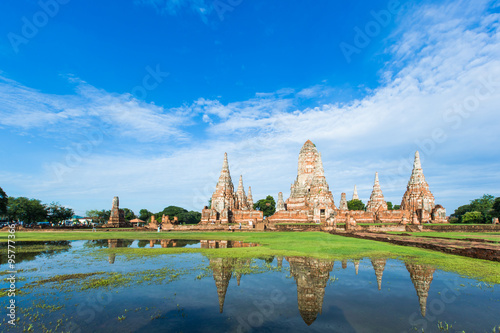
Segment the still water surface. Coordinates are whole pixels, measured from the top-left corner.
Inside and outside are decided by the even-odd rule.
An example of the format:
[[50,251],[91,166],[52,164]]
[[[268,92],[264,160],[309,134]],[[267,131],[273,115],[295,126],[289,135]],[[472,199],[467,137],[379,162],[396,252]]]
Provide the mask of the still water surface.
[[[216,250],[210,258],[202,254],[185,254],[133,257],[113,253],[112,249],[118,247],[147,248],[181,246],[186,247],[243,247],[257,244],[234,242],[207,242],[179,240],[157,241],[99,240],[87,241],[40,242],[18,246],[25,253],[17,255],[16,310],[19,320],[14,328],[2,321],[0,331],[15,332],[30,329],[35,332],[52,331],[89,332],[303,332],[419,332],[442,332],[448,323],[448,332],[490,332],[500,324],[500,287],[407,261],[379,258],[337,261],[302,257],[273,257],[242,259],[218,257]],[[8,277],[5,254],[3,250],[0,267],[2,279]],[[0,300],[4,315],[9,298],[3,295]]]

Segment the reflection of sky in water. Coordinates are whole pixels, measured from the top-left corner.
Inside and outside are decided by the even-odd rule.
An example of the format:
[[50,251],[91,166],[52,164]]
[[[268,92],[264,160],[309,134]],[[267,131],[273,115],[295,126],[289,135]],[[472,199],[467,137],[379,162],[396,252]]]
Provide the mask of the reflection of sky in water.
[[[18,286],[62,274],[98,272],[112,272],[124,274],[165,268],[174,269],[178,276],[172,281],[144,281],[140,274],[130,275],[131,283],[118,287],[81,290],[82,283],[98,276],[72,281],[60,290],[55,288],[59,283],[44,284],[30,290],[28,294],[17,295],[16,302],[20,308],[27,308],[41,302],[51,305],[65,305],[61,310],[51,312],[35,308],[29,311],[45,313],[34,324],[34,328],[43,323],[50,329],[49,322],[56,323],[59,318],[68,318],[63,327],[74,330],[103,332],[111,330],[148,332],[165,331],[201,332],[252,331],[292,332],[296,331],[327,332],[405,332],[416,328],[431,332],[439,331],[437,327],[438,321],[453,324],[453,331],[491,332],[495,325],[500,325],[500,286],[489,287],[483,283],[429,267],[396,260],[364,259],[360,261],[332,261],[298,257],[281,257],[246,260],[230,258],[209,258],[200,254],[192,254],[131,257],[116,255],[110,260],[111,253],[99,251],[99,242],[75,241],[59,252],[46,251],[18,264],[19,277],[26,277],[26,281],[18,281]],[[143,247],[138,241],[131,241],[129,247]],[[1,297],[0,304],[5,308],[8,297]],[[1,264],[0,271],[7,270],[7,265]],[[28,322],[18,310],[23,322]],[[118,321],[119,316],[125,316],[124,320]]]

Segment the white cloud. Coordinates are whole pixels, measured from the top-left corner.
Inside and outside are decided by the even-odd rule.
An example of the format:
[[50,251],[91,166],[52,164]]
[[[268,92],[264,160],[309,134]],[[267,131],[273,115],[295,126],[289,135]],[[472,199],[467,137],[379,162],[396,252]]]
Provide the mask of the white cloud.
[[172,110],[167,110],[161,107],[135,99],[129,94],[112,94],[94,87],[82,81],[78,81],[75,94],[64,96],[47,94],[24,86],[16,82],[0,76],[0,126],[6,126],[23,130],[32,129],[41,129],[47,132],[62,132],[67,133],[90,128],[97,123],[107,125],[110,129],[119,128],[115,133],[119,136],[131,137],[140,141],[155,141],[174,137],[178,140],[187,140],[187,134],[179,129],[180,125],[189,124],[189,118]]

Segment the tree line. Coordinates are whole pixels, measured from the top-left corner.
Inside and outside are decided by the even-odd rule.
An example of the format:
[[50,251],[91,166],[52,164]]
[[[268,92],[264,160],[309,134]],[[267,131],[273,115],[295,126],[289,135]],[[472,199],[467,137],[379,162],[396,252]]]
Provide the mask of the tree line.
[[74,215],[74,211],[70,208],[64,207],[57,202],[53,202],[49,204],[43,204],[39,199],[31,199],[24,197],[8,197],[1,187],[0,190],[0,216],[9,221],[22,221],[26,224],[32,224],[38,222],[45,222],[45,221],[56,224],[62,221],[69,219]]
[[[156,213],[154,213],[146,209],[141,209],[137,216],[134,211],[128,208],[123,208],[124,214],[124,218],[129,221],[137,218],[145,222],[150,222],[151,217],[154,215],[155,219],[160,222],[163,215],[169,216],[170,221],[173,221],[176,216],[179,223],[186,224],[197,224],[201,219],[201,213],[194,211],[189,211],[183,208],[175,206],[168,206],[161,211]],[[111,214],[111,210],[90,210],[86,212],[87,217],[91,218],[98,223],[106,223],[109,219]]]
[[453,223],[492,223],[492,218],[497,217],[495,218],[500,218],[500,197],[495,198],[493,195],[485,194],[481,197],[473,200],[471,200],[469,204],[463,205],[457,208],[454,213],[450,215],[450,222]]

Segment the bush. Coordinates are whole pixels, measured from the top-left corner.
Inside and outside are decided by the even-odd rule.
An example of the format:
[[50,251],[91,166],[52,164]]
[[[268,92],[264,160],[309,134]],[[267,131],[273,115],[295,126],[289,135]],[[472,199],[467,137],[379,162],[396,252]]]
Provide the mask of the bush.
[[474,212],[468,212],[463,215],[462,219],[462,223],[482,223],[484,222],[482,213],[477,211],[472,211]]

